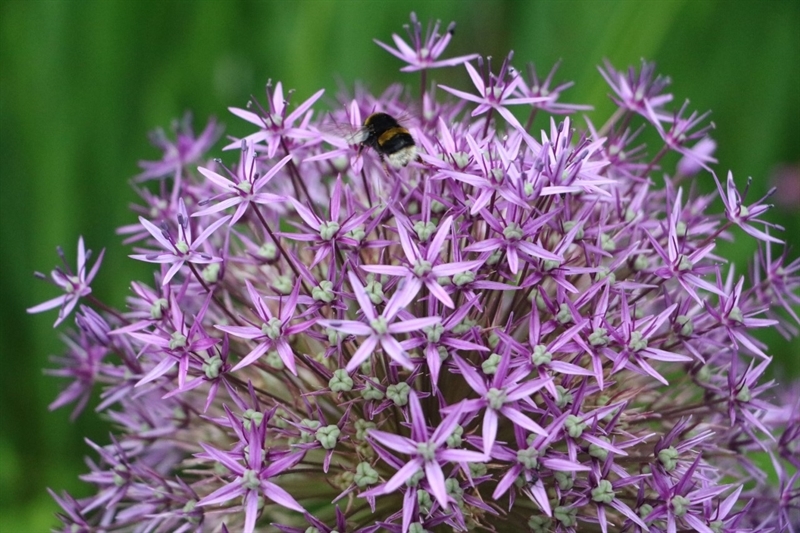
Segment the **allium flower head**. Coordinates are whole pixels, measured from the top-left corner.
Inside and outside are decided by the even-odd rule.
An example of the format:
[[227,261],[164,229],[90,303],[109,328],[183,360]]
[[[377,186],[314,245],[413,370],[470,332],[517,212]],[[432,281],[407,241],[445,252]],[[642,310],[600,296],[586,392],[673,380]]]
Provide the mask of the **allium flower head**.
[[[676,110],[654,63],[618,72],[608,62],[601,69],[618,109],[609,117],[572,118],[592,106],[558,102],[569,83],[520,74],[509,53],[499,65],[472,55],[439,60],[454,34],[435,23],[425,32],[412,14],[408,42],[394,34],[394,47],[379,43],[422,79],[423,120],[405,126],[420,156],[397,170],[383,164],[380,155],[327,132],[330,122],[358,127],[369,114],[411,108],[401,85],[374,96],[360,86],[329,114],[313,108],[323,91],[295,107],[281,82],[267,84],[266,100],[230,110],[255,128],[242,139],[233,139],[222,161],[195,156],[212,134],[180,133],[192,149],[177,158],[174,144],[159,142],[166,155],[149,173],[167,181],[142,185],[139,223],[123,228],[137,244],[133,259],[156,265],[153,286],[134,281],[127,309],[118,311],[87,297],[100,260],[91,268],[80,240],[77,272],[56,269],[51,278],[67,293],[28,311],[61,307],[57,324],[85,297],[55,375],[72,380],[50,407],[75,403],[78,413],[101,382],[100,408],[115,424],[110,445],[90,444],[96,456],[83,479],[96,486],[96,494],[79,500],[54,493],[65,529],[116,532],[148,531],[338,533],[471,531],[518,532],[712,532],[791,531],[800,522],[797,483],[798,387],[778,391],[766,377],[773,356],[752,330],[776,327],[786,336],[797,335],[800,262],[789,260],[762,200],[746,205],[730,174],[725,187],[717,181],[725,212],[711,211],[713,196],[698,196],[689,180],[716,180],[709,124],[686,104]],[[714,250],[735,224],[761,246],[748,276],[738,275]],[[458,66],[466,84],[433,92],[423,78],[428,68]],[[662,143],[651,152],[635,139],[649,128]],[[536,114],[550,114],[545,132],[530,131]],[[665,162],[683,159],[678,173]]]

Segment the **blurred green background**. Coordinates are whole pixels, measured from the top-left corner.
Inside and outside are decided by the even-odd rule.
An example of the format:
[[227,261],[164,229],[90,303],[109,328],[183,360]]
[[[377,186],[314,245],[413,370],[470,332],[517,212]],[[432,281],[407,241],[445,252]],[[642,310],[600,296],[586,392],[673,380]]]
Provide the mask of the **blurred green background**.
[[[55,507],[44,487],[86,496],[89,487],[77,481],[87,449],[83,437],[107,443],[107,428],[88,411],[74,425],[68,422],[69,410],[46,411],[62,384],[41,374],[49,355],[61,352],[58,334],[51,329],[56,313],[26,316],[25,308],[57,295],[53,286],[32,279],[33,270],[48,272],[58,262],[54,247],[63,245],[73,266],[78,235],[94,250],[109,249],[94,288],[98,297],[121,306],[131,279],[151,280],[148,267],[128,259],[114,229],[135,220],[127,205],[135,199],[127,180],[138,172],[137,160],[161,157],[147,142],[147,133],[192,110],[197,129],[213,114],[227,125],[226,134],[241,135],[250,127],[228,114],[227,106],[243,106],[252,94],[261,97],[269,77],[297,90],[295,103],[325,86],[331,95],[339,78],[348,86],[361,79],[377,93],[395,80],[417,87],[418,76],[399,74],[400,63],[372,43],[373,37],[389,43],[393,32],[402,34],[411,10],[423,20],[457,21],[458,28],[447,57],[474,52],[501,58],[513,48],[517,68],[533,60],[542,74],[562,57],[558,80],[575,80],[563,101],[595,104],[599,118],[608,115],[607,88],[595,68],[606,57],[619,69],[645,58],[657,61],[661,73],[671,76],[677,104],[689,97],[697,110],[713,109],[720,172],[733,169],[740,183],[748,176],[755,177],[753,194],[763,194],[779,167],[793,167],[796,188],[800,172],[800,2],[773,0],[761,2],[720,0],[540,1],[258,1],[120,0],[75,1],[3,0],[0,11],[0,224],[3,275],[0,284],[0,446],[0,532],[42,533],[55,525]],[[778,376],[798,375],[798,345],[771,338],[772,350],[780,359]],[[771,212],[771,219],[787,227],[789,240],[800,244],[800,205],[785,203]],[[470,87],[462,70],[432,76],[463,88]],[[754,248],[748,244],[723,247],[726,254],[747,258]]]

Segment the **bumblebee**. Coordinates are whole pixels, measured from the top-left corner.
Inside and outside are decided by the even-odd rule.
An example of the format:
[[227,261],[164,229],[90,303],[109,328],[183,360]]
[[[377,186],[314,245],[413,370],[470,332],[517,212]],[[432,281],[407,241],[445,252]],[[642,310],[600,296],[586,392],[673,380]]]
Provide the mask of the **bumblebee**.
[[372,114],[365,119],[363,127],[347,138],[350,143],[359,145],[359,156],[364,147],[372,148],[377,152],[382,162],[387,161],[393,167],[398,169],[417,159],[417,151],[415,141],[406,128],[400,125],[396,119],[388,114],[380,112]]

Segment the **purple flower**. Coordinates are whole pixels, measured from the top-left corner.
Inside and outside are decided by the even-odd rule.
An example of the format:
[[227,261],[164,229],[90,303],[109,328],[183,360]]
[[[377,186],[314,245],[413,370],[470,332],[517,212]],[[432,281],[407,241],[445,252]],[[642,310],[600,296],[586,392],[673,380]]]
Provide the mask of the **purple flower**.
[[[51,273],[51,281],[63,290],[65,294],[27,309],[27,313],[37,313],[49,310],[61,306],[54,327],[58,326],[72,311],[82,297],[88,296],[92,292],[90,285],[97,273],[101,264],[105,250],[101,252],[91,269],[87,273],[88,263],[92,252],[85,249],[83,238],[79,237],[78,248],[77,268],[75,274],[68,266],[62,249],[58,247],[58,253],[64,264],[64,268],[56,267]],[[37,273],[37,278],[46,279],[44,274]]]
[[346,371],[351,373],[370,357],[379,345],[392,360],[407,369],[414,368],[407,353],[399,342],[395,339],[394,335],[416,331],[441,322],[440,317],[429,317],[393,322],[402,309],[415,295],[405,291],[397,291],[388,302],[382,314],[377,314],[374,305],[355,274],[350,271],[349,280],[364,317],[369,323],[352,320],[336,320],[326,319],[318,321],[320,325],[349,334],[367,337],[361,344],[347,364]]
[[268,418],[259,423],[251,422],[244,436],[244,442],[247,446],[245,455],[221,451],[213,447],[200,443],[205,453],[198,454],[199,457],[214,461],[229,470],[236,477],[229,482],[197,502],[198,506],[218,505],[235,498],[242,498],[245,515],[243,533],[250,533],[254,532],[257,515],[260,507],[260,498],[266,498],[288,509],[303,513],[305,509],[285,490],[269,480],[291,468],[304,458],[302,453],[275,455],[264,448]]
[[733,178],[732,172],[728,171],[726,186],[724,191],[715,174],[714,177],[725,207],[727,217],[729,221],[739,226],[744,231],[758,240],[782,243],[782,241],[757,228],[753,227],[752,223],[759,223],[770,228],[783,229],[773,224],[759,219],[771,206],[761,203],[773,193],[774,188],[763,198],[747,207],[742,203],[753,178],[748,178],[748,182],[744,196],[740,194],[736,188]]
[[[776,258],[772,256],[772,243],[768,241],[764,243],[763,252],[759,252],[754,261],[752,278],[755,285],[754,292],[758,302],[767,307],[768,315],[779,317],[772,308],[775,301],[780,304],[780,308],[788,314],[796,323],[800,323],[800,319],[794,309],[800,304],[800,274],[800,257],[790,262],[787,257],[788,251],[785,247],[781,257]],[[788,322],[784,320],[778,320],[777,329],[788,338],[797,335],[797,330]]]
[[712,155],[717,148],[717,144],[712,138],[705,136],[693,146],[684,152],[684,156],[679,162],[677,166],[679,174],[687,177],[693,176],[702,170],[708,164],[717,163],[717,161]]
[[312,233],[289,232],[281,235],[289,239],[306,242],[313,242],[317,248],[317,252],[310,266],[315,266],[326,257],[335,252],[337,248],[358,246],[359,242],[350,234],[365,224],[373,213],[372,208],[356,216],[350,216],[345,220],[340,222],[341,215],[342,189],[341,177],[339,175],[334,186],[329,205],[330,220],[323,220],[312,211],[293,198],[288,198],[295,210],[306,226],[310,227],[316,234]]
[[718,307],[712,307],[707,301],[705,304],[708,312],[719,324],[723,326],[732,343],[736,346],[740,343],[752,352],[764,358],[768,357],[758,346],[758,341],[746,333],[746,330],[769,327],[778,324],[777,320],[755,317],[765,312],[765,308],[756,308],[748,309],[743,299],[744,277],[740,277],[738,283],[733,287],[733,268],[731,268],[720,298]]
[[48,492],[64,512],[56,515],[60,521],[64,524],[65,528],[63,531],[91,531],[92,527],[90,521],[83,517],[85,505],[66,493],[59,495],[52,490],[48,488]]
[[159,178],[172,177],[178,182],[184,170],[191,165],[198,162],[220,137],[222,130],[216,123],[215,119],[210,120],[199,136],[195,136],[191,126],[191,116],[188,112],[178,124],[177,120],[173,125],[175,141],[170,141],[161,129],[155,131],[151,136],[152,143],[163,151],[163,158],[158,161],[140,161],[139,165],[145,170],[136,177],[136,181],[142,181]]
[[230,107],[229,111],[235,115],[261,128],[259,132],[250,135],[239,141],[234,142],[226,146],[225,149],[238,148],[243,141],[247,145],[257,146],[262,142],[266,142],[267,154],[269,158],[274,158],[280,146],[286,143],[287,139],[306,138],[311,136],[305,126],[295,127],[295,123],[305,115],[304,123],[310,118],[309,111],[312,105],[324,94],[324,90],[319,90],[290,113],[288,113],[288,100],[284,99],[284,95],[282,83],[278,82],[270,93],[271,83],[267,85],[267,107],[259,109],[260,113],[255,113],[240,108]]
[[666,521],[666,531],[677,531],[679,527],[689,527],[696,531],[707,533],[714,533],[706,524],[706,513],[703,507],[704,503],[726,492],[731,487],[721,484],[708,485],[694,481],[692,476],[699,466],[700,458],[698,457],[688,470],[676,481],[667,476],[656,473],[653,476],[653,486],[657,493],[658,498],[650,513],[645,518],[646,523],[657,519]]
[[532,433],[540,435],[546,434],[543,428],[523,412],[523,407],[530,409],[536,407],[530,396],[547,384],[547,380],[539,378],[525,380],[528,374],[527,368],[523,368],[508,375],[508,366],[510,358],[501,356],[500,363],[491,382],[487,383],[483,378],[460,357],[453,358],[467,383],[480,398],[475,400],[466,400],[461,410],[467,413],[483,412],[482,440],[484,453],[489,454],[497,436],[498,428],[498,416],[502,415],[518,426]]
[[445,306],[452,309],[454,305],[453,301],[439,282],[439,278],[451,276],[455,274],[470,272],[482,264],[482,260],[453,262],[446,264],[437,264],[439,255],[452,225],[452,217],[448,217],[440,225],[425,252],[421,252],[418,245],[410,237],[403,223],[398,224],[397,229],[404,253],[408,262],[408,266],[376,265],[365,265],[361,268],[370,273],[402,277],[402,295],[398,297],[409,301],[416,296],[422,286],[426,287],[431,294]]
[[[392,493],[418,472],[422,470],[435,498],[443,508],[447,509],[449,504],[442,464],[447,462],[458,463],[484,462],[489,458],[480,452],[449,448],[445,446],[447,440],[452,434],[459,422],[463,411],[463,404],[458,404],[442,421],[434,431],[430,432],[426,424],[426,419],[416,393],[412,392],[409,397],[409,409],[411,420],[411,437],[408,438],[377,430],[369,430],[368,437],[386,448],[395,452],[411,456],[410,460],[387,482],[369,491],[364,495],[387,494]],[[381,449],[377,448],[380,455]]]
[[[531,217],[519,210],[511,210],[517,220],[503,221],[499,219],[489,211],[484,210],[480,213],[488,227],[502,237],[494,237],[477,241],[464,249],[465,252],[483,252],[504,251],[510,273],[516,275],[519,271],[521,258],[525,260],[541,259],[560,263],[564,258],[547,250],[539,244],[527,240],[538,237],[538,232],[556,213],[536,217]],[[519,223],[526,219],[524,225]]]
[[709,254],[714,247],[714,242],[692,251],[686,249],[680,236],[679,224],[680,220],[682,191],[679,190],[675,199],[672,211],[668,220],[667,235],[667,250],[649,232],[647,236],[652,244],[655,251],[665,264],[654,271],[656,275],[665,279],[676,279],[692,298],[702,305],[702,301],[695,288],[702,288],[709,292],[722,296],[723,292],[713,284],[703,279],[702,275],[712,270],[708,267],[701,266],[700,261]]
[[463,350],[467,351],[488,352],[489,348],[477,342],[477,338],[468,340],[467,336],[457,334],[453,331],[462,324],[476,303],[476,298],[473,297],[464,305],[459,308],[442,323],[424,328],[425,337],[418,336],[408,340],[404,345],[406,349],[412,349],[425,344],[425,357],[432,385],[435,392],[438,385],[438,380],[443,363],[442,353],[447,354],[451,351]]
[[73,420],[81,413],[90,399],[93,387],[100,372],[100,365],[109,352],[108,348],[95,342],[82,330],[78,336],[65,336],[64,341],[68,348],[67,356],[61,357],[53,357],[53,362],[58,363],[61,368],[44,371],[49,375],[74,379],[48,407],[51,411],[76,401],[76,405],[71,414]]
[[[554,114],[566,114],[578,111],[586,111],[591,110],[592,106],[576,104],[566,104],[558,102],[562,92],[573,86],[574,82],[565,82],[555,86],[551,86],[554,76],[561,63],[560,59],[553,66],[545,78],[540,80],[533,63],[527,64],[528,82],[517,84],[516,94],[527,99],[535,99],[530,103],[535,110],[539,109]],[[533,119],[529,119],[526,130],[530,128]]]
[[231,180],[211,170],[198,166],[198,171],[203,174],[211,183],[224,190],[223,197],[228,197],[212,206],[193,213],[193,217],[205,216],[214,213],[236,206],[235,214],[228,220],[234,225],[245,213],[251,203],[260,204],[266,204],[284,202],[284,198],[278,195],[266,192],[259,192],[285,165],[292,157],[287,155],[262,176],[257,173],[255,164],[256,154],[253,146],[249,145],[246,149],[242,149],[242,160],[238,168],[239,175],[231,175],[236,181]]
[[620,108],[632,111],[646,117],[654,126],[656,122],[669,121],[670,117],[663,110],[663,106],[672,101],[674,95],[662,92],[671,82],[670,78],[655,75],[655,63],[642,61],[642,66],[638,73],[632,66],[625,72],[617,71],[610,62],[606,59],[605,68],[599,67],[599,71],[616,95],[611,98]]
[[694,131],[705,119],[711,111],[699,114],[694,110],[688,118],[682,117],[689,104],[688,99],[671,119],[671,125],[668,130],[664,128],[659,117],[646,100],[645,104],[650,120],[666,144],[666,148],[674,151],[694,160],[694,163],[710,171],[707,163],[715,161],[713,158],[703,157],[701,153],[694,149],[685,148],[685,144],[691,141],[706,138],[708,131],[714,127],[713,122]]
[[630,310],[626,300],[622,302],[621,309],[621,323],[619,329],[609,329],[610,336],[620,347],[618,352],[609,351],[614,364],[610,371],[612,375],[624,367],[628,368],[637,367],[662,383],[669,385],[668,381],[654,369],[648,361],[687,362],[693,361],[693,357],[657,348],[652,343],[665,328],[662,328],[678,306],[672,305],[655,316],[650,316],[637,320],[631,317]]
[[[536,96],[516,97],[512,96],[517,86],[522,80],[509,64],[514,54],[509,53],[497,74],[491,73],[491,64],[488,60],[487,71],[483,76],[469,63],[464,63],[469,75],[478,93],[478,96],[440,84],[442,89],[464,100],[478,104],[470,116],[474,117],[492,111],[497,111],[513,128],[523,131],[523,127],[510,111],[505,107],[510,105],[533,104],[549,100],[547,96]],[[486,124],[488,128],[489,121],[487,117]]]
[[150,346],[154,347],[156,351],[154,355],[159,362],[145,375],[138,381],[137,386],[144,385],[164,375],[178,364],[178,390],[184,389],[187,376],[191,367],[200,367],[203,363],[197,354],[214,346],[220,341],[209,336],[203,328],[203,320],[211,298],[207,298],[197,314],[190,319],[185,316],[177,304],[169,306],[171,313],[170,320],[166,321],[165,327],[158,327],[151,333],[144,333],[137,331],[126,332],[129,336],[143,344],[147,353]]
[[148,262],[170,264],[169,269],[162,280],[162,285],[166,285],[186,263],[199,264],[205,264],[221,262],[221,258],[210,255],[200,250],[201,245],[221,226],[227,222],[230,216],[226,216],[215,221],[205,228],[199,236],[193,239],[191,224],[182,198],[179,204],[179,211],[177,217],[177,237],[165,228],[159,228],[142,217],[139,218],[141,224],[165,250],[160,252],[150,252],[130,255],[131,258]]
[[422,25],[412,11],[411,16],[411,26],[406,26],[410,41],[410,45],[396,34],[392,34],[396,49],[375,39],[376,44],[409,65],[401,68],[401,72],[411,72],[433,68],[447,67],[459,65],[476,58],[479,54],[473,54],[442,60],[437,60],[449,43],[455,31],[455,22],[450,22],[443,36],[439,34],[440,21],[428,27],[424,38],[422,34]]
[[220,330],[240,338],[257,340],[258,344],[240,361],[232,368],[233,372],[252,364],[271,348],[275,349],[283,362],[293,374],[297,374],[295,363],[295,356],[288,342],[289,337],[303,332],[314,324],[314,320],[309,320],[293,325],[289,323],[295,318],[300,284],[295,284],[293,291],[286,300],[281,299],[281,308],[279,316],[275,317],[251,283],[247,280],[246,285],[249,296],[254,306],[255,312],[262,324],[258,325],[254,322],[248,326],[215,326]]

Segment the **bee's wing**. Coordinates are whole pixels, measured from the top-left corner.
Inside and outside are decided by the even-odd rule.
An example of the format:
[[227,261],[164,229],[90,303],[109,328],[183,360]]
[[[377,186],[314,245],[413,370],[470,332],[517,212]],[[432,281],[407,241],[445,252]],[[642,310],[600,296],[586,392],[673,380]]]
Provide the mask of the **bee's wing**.
[[369,135],[369,131],[365,128],[357,128],[346,122],[339,122],[331,116],[329,118],[318,125],[318,130],[322,133],[324,138],[329,141],[334,140],[344,141],[348,145],[358,145],[365,141]]
[[405,109],[399,114],[395,116],[396,121],[402,126],[406,128],[410,128],[419,129],[421,125],[421,121],[419,117],[419,114],[415,112],[417,110]]
[[357,145],[362,143],[368,139],[369,135],[369,130],[366,128],[361,128],[356,130],[349,133],[344,137],[347,143],[351,145]]

